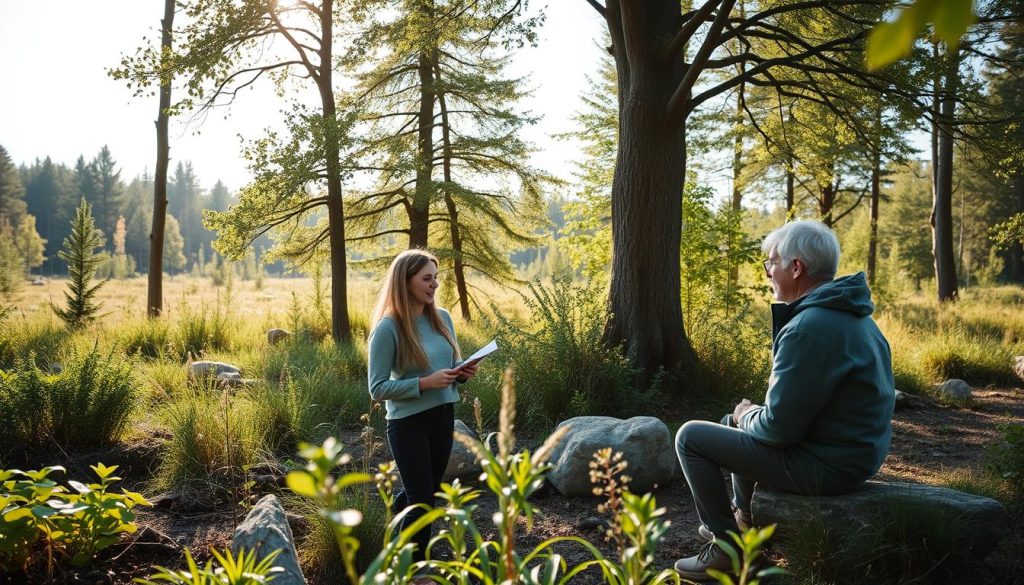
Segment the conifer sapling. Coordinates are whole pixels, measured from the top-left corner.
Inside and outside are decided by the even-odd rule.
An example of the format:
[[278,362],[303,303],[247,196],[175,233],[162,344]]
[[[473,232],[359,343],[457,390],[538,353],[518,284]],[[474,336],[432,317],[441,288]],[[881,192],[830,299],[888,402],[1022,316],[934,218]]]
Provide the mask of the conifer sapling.
[[102,305],[95,298],[97,292],[106,281],[101,281],[93,284],[96,268],[104,260],[104,255],[95,253],[96,249],[103,246],[103,238],[101,232],[96,228],[88,202],[83,198],[75,214],[70,235],[65,239],[62,250],[57,255],[68,264],[69,276],[68,289],[65,293],[67,304],[66,310],[53,305],[54,312],[71,328],[78,328],[93,320]]

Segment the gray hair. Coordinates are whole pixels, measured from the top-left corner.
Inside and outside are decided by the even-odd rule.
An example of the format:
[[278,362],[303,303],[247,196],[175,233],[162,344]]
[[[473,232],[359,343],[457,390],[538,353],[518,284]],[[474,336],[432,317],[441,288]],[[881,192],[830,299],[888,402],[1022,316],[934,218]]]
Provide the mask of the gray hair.
[[780,259],[782,267],[786,267],[794,259],[799,258],[805,266],[808,277],[820,281],[830,281],[834,278],[838,269],[840,254],[840,244],[833,230],[818,221],[801,220],[791,222],[769,233],[763,241],[761,249],[767,256],[774,248]]

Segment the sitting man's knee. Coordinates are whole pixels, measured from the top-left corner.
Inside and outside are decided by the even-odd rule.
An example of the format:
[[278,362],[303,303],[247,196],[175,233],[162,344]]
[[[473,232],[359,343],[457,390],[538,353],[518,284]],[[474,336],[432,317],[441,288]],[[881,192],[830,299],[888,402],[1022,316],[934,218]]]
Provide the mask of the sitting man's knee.
[[695,441],[699,441],[703,434],[702,429],[709,424],[707,421],[691,420],[682,425],[676,434],[676,444],[677,450],[681,452],[686,450],[688,445],[692,445]]

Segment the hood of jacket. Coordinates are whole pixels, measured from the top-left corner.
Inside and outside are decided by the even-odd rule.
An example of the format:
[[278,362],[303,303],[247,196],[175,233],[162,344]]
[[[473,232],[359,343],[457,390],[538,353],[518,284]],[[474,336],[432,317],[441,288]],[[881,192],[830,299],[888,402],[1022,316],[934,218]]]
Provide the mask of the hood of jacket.
[[837,278],[814,289],[806,295],[790,304],[778,303],[772,305],[773,325],[773,344],[781,330],[792,318],[800,312],[813,307],[825,308],[847,312],[862,317],[873,314],[874,307],[864,272]]

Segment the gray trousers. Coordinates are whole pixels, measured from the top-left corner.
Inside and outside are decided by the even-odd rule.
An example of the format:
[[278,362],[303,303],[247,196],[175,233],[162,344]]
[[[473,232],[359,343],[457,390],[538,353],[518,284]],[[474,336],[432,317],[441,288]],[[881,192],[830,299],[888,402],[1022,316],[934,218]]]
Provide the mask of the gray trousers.
[[779,448],[757,441],[745,432],[731,425],[731,414],[723,418],[721,424],[707,421],[689,421],[680,428],[676,436],[676,452],[692,494],[700,521],[718,537],[725,537],[727,531],[739,531],[731,510],[722,468],[731,472],[734,497],[732,504],[748,514],[755,484],[762,483],[783,491],[809,495],[822,495],[852,491],[865,480],[835,472],[808,454],[796,448]]

